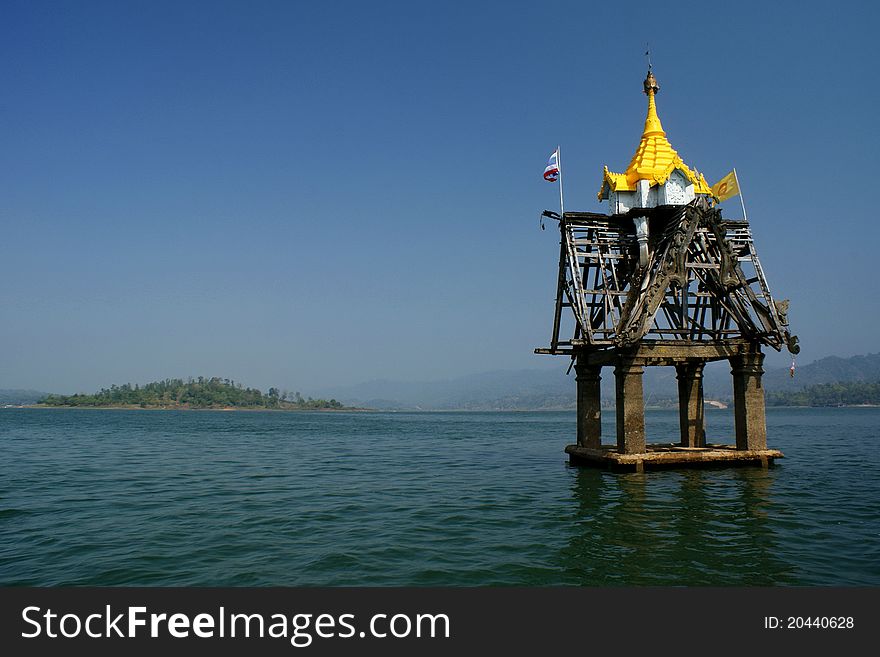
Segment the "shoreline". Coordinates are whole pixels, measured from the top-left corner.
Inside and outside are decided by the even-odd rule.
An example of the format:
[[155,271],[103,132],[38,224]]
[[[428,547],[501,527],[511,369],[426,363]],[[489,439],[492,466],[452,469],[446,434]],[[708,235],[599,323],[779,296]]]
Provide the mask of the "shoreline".
[[[173,411],[253,412],[310,412],[333,413],[353,413],[357,412],[374,413],[527,413],[535,412],[574,413],[577,408],[525,408],[503,409],[471,409],[467,408],[455,409],[383,409],[354,407],[349,408],[267,408],[211,407],[187,407],[183,406],[165,407],[142,407],[138,405],[91,406],[61,406],[32,404],[0,406],[0,410],[7,409],[87,410]],[[843,408],[847,409],[868,408],[880,408],[880,404],[854,404],[852,405],[826,406],[766,406],[767,412],[776,409],[824,409]],[[657,406],[646,406],[645,411],[675,411],[675,407]],[[732,410],[731,406],[720,408],[710,405],[705,409],[711,411]],[[602,410],[613,414],[613,407]]]
[[176,406],[157,406],[143,407],[139,405],[86,406],[30,404],[26,405],[6,406],[2,408],[59,410],[120,410],[153,411],[206,411],[229,412],[371,412],[375,409],[363,408],[252,408],[230,407],[198,407]]

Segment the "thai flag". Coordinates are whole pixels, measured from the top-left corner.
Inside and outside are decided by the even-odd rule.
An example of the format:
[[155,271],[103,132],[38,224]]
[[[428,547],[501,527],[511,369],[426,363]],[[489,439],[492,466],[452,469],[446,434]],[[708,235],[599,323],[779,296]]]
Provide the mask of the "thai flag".
[[550,182],[556,182],[559,176],[558,157],[558,148],[550,157],[549,159],[543,175],[544,179]]

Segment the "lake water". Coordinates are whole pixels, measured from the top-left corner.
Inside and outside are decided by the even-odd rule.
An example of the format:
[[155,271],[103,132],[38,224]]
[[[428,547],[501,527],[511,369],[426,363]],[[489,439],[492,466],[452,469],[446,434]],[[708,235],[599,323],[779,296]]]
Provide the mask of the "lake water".
[[[0,409],[0,585],[399,585],[403,586],[570,585],[880,585],[880,408],[768,410],[769,444],[787,455],[769,470],[745,468],[619,474],[569,466],[562,448],[574,440],[575,420],[573,412],[468,413],[296,413]],[[675,411],[652,411],[646,420],[651,441],[675,441],[678,419]],[[732,412],[707,410],[710,441],[733,442]],[[606,413],[605,440],[613,440],[613,414]]]

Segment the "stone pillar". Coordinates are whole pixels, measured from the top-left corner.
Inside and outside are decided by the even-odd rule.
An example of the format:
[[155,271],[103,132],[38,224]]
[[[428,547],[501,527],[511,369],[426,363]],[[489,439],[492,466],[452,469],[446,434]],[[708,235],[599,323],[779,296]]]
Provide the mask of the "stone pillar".
[[766,450],[766,429],[764,392],[762,384],[763,364],[764,354],[758,351],[730,358],[733,381],[733,387],[735,419],[736,445],[738,450]]
[[615,368],[616,392],[617,444],[619,453],[628,454],[645,453],[646,448],[644,416],[643,381],[644,370],[641,364],[630,358],[620,357]]
[[587,365],[584,358],[579,356],[575,365],[577,386],[577,444],[582,447],[599,449],[601,445],[601,406],[600,383],[601,366]]
[[678,383],[681,447],[705,447],[705,429],[703,383],[703,373],[705,362],[701,361],[687,361],[676,365]]

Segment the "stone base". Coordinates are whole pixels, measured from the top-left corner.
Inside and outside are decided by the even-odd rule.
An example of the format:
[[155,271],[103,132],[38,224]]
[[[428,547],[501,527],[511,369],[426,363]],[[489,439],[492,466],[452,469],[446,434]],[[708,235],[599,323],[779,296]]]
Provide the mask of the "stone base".
[[710,444],[703,447],[683,447],[677,444],[648,444],[646,452],[634,454],[620,454],[616,446],[604,445],[598,449],[582,447],[578,445],[568,445],[564,450],[570,457],[570,462],[575,465],[587,465],[640,472],[646,469],[739,466],[752,466],[767,467],[773,464],[774,459],[785,457],[781,451],[772,449],[754,450],[737,450],[735,445]]

